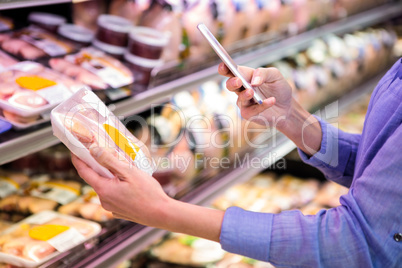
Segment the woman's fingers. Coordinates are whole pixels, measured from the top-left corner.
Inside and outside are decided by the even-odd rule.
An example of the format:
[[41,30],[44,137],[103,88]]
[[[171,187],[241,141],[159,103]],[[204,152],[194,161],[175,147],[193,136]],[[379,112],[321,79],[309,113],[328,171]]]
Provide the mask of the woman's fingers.
[[252,105],[256,103],[251,99],[253,99],[254,91],[251,89],[245,89],[245,90],[239,93],[238,94],[238,98],[237,103],[238,107],[243,109],[244,108]]
[[219,64],[218,69],[218,73],[223,76],[229,77],[233,77],[233,75],[226,65],[223,62]]
[[226,82],[226,88],[230,91],[237,93],[237,94],[243,91],[244,89],[243,85],[240,79],[236,77],[231,77],[233,78],[229,78]]
[[[255,69],[249,67],[243,66],[238,66],[238,69],[242,75],[247,81],[251,81],[252,76]],[[223,63],[220,63],[218,67],[218,73],[223,76],[230,77],[234,77],[234,76],[227,66]]]
[[90,148],[91,155],[95,158],[96,161],[109,170],[120,179],[125,179],[126,176],[125,171],[128,166],[129,168],[127,161],[124,160],[126,159],[120,159],[109,151],[110,150],[105,150],[104,148],[98,147],[92,147],[94,148]]
[[262,104],[258,104],[254,103],[251,104],[246,102],[238,102],[239,108],[241,109],[241,113],[242,117],[246,119],[250,119],[253,117],[257,116],[264,111],[274,106],[276,102],[276,100],[273,96],[269,98],[264,100]]
[[71,153],[71,156],[72,162],[76,169],[80,177],[84,180],[96,190],[97,189],[99,184],[103,183],[102,177],[98,174],[84,162],[75,155]]
[[283,78],[282,74],[280,73],[278,69],[270,67],[271,68],[258,68],[253,72],[251,80],[251,85],[254,86],[260,86],[264,83],[273,83]]

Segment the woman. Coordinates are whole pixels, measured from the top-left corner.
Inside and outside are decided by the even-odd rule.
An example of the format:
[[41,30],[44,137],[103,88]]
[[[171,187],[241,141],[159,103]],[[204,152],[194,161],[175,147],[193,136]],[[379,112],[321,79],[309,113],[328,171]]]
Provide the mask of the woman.
[[224,250],[261,260],[268,261],[277,266],[296,267],[396,267],[402,260],[402,156],[400,152],[402,148],[402,58],[391,69],[382,79],[373,93],[366,117],[364,129],[361,135],[345,133],[313,116],[305,110],[292,98],[291,88],[276,68],[253,69],[242,66],[242,71],[254,86],[259,86],[266,98],[261,106],[252,102],[252,89],[241,90],[241,81],[233,77],[225,65],[219,64],[219,74],[230,77],[226,87],[238,95],[238,105],[244,118],[262,123],[267,121],[272,123],[298,146],[302,160],[320,169],[327,178],[350,188],[349,192],[340,199],[341,206],[327,210],[323,210],[312,216],[304,216],[298,211],[287,211],[277,214],[248,212],[236,207],[229,208],[225,212],[188,204],[169,198],[163,191],[158,182],[137,168],[128,166],[100,148],[94,148],[91,152],[98,162],[113,172],[117,177],[112,180],[101,177],[73,155],[73,162],[79,173],[97,192],[105,209],[112,211],[115,216],[142,224],[201,237],[220,242]]

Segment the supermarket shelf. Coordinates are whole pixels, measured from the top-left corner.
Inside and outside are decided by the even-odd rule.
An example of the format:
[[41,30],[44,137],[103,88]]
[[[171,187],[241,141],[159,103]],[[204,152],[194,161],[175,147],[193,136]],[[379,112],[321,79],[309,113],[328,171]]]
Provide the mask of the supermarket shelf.
[[92,0],[0,0],[0,10],[6,10],[10,9],[23,8],[39,6],[52,5],[56,4],[69,3],[77,3],[90,1]]
[[[239,56],[233,55],[238,64],[254,67],[262,66],[290,55],[296,51],[306,49],[313,39],[332,33],[340,34],[356,30],[394,18],[402,13],[402,3],[398,2],[385,5],[315,29],[287,39],[274,43]],[[110,105],[115,114],[119,116],[129,116],[147,110],[154,104],[158,104],[169,99],[171,95],[181,91],[196,88],[204,82],[221,78],[217,73],[217,65],[202,70],[156,87],[123,101]],[[58,143],[57,139],[52,134],[51,126],[46,125],[45,127],[39,130],[35,130],[30,133],[0,144],[0,165],[4,164]],[[20,1],[12,1],[16,4]],[[29,2],[40,2],[39,0]],[[58,1],[52,1],[53,4]]]
[[65,3],[70,3],[73,1],[71,0],[0,0],[0,10],[5,10],[9,9],[22,8],[38,6],[51,5]]

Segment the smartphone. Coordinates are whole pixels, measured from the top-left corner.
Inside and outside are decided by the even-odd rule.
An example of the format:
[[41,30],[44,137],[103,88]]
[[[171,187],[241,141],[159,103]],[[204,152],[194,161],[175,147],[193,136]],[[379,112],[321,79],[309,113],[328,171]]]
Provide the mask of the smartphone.
[[250,83],[246,80],[239,70],[237,65],[230,56],[220,43],[218,42],[214,36],[204,24],[200,23],[197,27],[201,33],[206,39],[209,43],[213,49],[228,68],[234,76],[239,77],[242,82],[244,88],[251,88],[254,92],[253,100],[257,103],[262,105],[263,99],[257,91],[256,88],[252,87]]

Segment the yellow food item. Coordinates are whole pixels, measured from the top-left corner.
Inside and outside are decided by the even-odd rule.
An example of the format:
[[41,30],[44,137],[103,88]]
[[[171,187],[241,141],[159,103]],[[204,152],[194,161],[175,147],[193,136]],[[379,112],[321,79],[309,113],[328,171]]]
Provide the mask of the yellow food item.
[[51,80],[38,76],[22,76],[16,79],[16,83],[21,87],[27,89],[34,90],[34,91],[42,89],[48,87],[56,85],[57,83]]
[[136,157],[137,153],[140,149],[136,144],[131,141],[123,134],[117,129],[107,124],[103,124],[104,128],[105,129],[107,133],[120,149],[122,150],[134,161]]
[[46,241],[62,233],[70,228],[71,227],[61,225],[45,224],[47,225],[36,226],[29,230],[29,235],[31,238],[43,241]]

